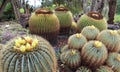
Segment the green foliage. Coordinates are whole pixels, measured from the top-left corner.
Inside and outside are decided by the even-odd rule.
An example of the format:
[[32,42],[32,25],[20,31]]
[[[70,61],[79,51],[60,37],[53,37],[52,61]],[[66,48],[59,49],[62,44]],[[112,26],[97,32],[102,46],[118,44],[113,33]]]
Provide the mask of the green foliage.
[[25,12],[24,9],[25,8],[20,8],[19,12],[20,10],[20,13],[24,14],[23,13]]
[[117,0],[117,9],[116,13],[119,14],[120,14],[120,0]]
[[89,40],[95,40],[100,31],[94,26],[92,25],[93,26],[88,26],[84,27],[82,31],[81,30],[81,34],[82,34]]
[[[26,35],[22,36],[18,36],[20,37],[15,38],[11,41],[9,41],[7,45],[6,45],[4,49],[6,49],[3,51],[2,64],[2,69],[3,71],[1,72],[56,72],[57,70],[57,62],[56,60],[55,53],[52,47],[46,40],[41,37],[29,35]],[[24,51],[23,53],[23,48],[24,49],[32,48],[30,47],[32,46],[25,46],[25,48],[22,47],[25,45],[24,43],[26,43],[27,42],[32,43],[32,45],[33,46],[34,46],[35,47],[31,49],[33,50],[28,51]],[[35,46],[33,44],[34,43],[32,42],[36,43],[36,41],[34,42],[33,38],[34,39],[37,39],[37,45],[35,45]],[[19,49],[19,46],[18,41],[20,44],[24,44],[24,45],[22,45]],[[22,42],[24,41],[16,38],[20,38],[21,38],[25,40],[25,42]],[[32,41],[31,39],[32,37]],[[20,52],[21,50],[22,52]],[[28,38],[29,37],[31,38]],[[17,47],[14,47],[15,46]]]
[[70,49],[69,50],[62,52],[61,56],[60,57],[62,62],[71,68],[74,68],[79,67],[79,66],[81,62],[80,52],[78,50]]
[[85,45],[83,44],[87,43],[87,39],[81,34],[77,33],[79,34],[74,34],[69,37],[68,40],[68,44],[69,48],[74,49],[82,50],[80,49]]
[[83,47],[81,51],[81,55],[82,63],[90,67],[97,67],[103,64],[107,58],[108,54],[108,52],[105,46],[102,42],[98,41],[90,41],[86,43]]
[[120,72],[120,54],[118,53],[110,53],[107,60],[106,59],[106,64],[110,67],[112,67],[113,71],[116,72]]
[[115,30],[105,30],[100,33],[99,34],[97,37],[97,41],[98,40],[104,43],[107,48],[110,52],[119,52],[120,48],[120,37],[117,31]]
[[76,71],[77,72],[92,72],[90,69],[84,66],[80,66]]
[[119,23],[120,23],[120,14],[116,14],[114,18],[114,22]]
[[97,68],[95,72],[113,72],[112,68],[105,66],[99,66],[101,67]]
[[101,31],[107,29],[107,22],[105,18],[102,18],[104,17],[100,14],[95,12],[90,12],[87,14],[85,14],[80,17],[77,24],[78,29],[79,33],[85,26],[89,26],[93,25],[99,29]]

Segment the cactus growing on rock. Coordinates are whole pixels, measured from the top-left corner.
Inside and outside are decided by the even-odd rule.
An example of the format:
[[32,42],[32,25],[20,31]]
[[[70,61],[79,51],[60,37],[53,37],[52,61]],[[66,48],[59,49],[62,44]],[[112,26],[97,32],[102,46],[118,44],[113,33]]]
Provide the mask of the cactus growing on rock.
[[90,67],[97,67],[103,64],[107,58],[108,54],[107,49],[103,43],[99,41],[90,41],[86,43],[83,47],[81,51],[81,58],[83,62],[81,62]]
[[79,66],[81,62],[80,52],[77,50],[73,49],[69,49],[69,50],[62,52],[61,57],[60,57],[62,62],[71,68],[74,68],[79,67]]
[[107,29],[107,22],[105,18],[99,13],[95,12],[89,12],[89,13],[82,15],[78,21],[77,26],[78,27],[78,31],[81,32],[81,31],[85,26],[89,26],[93,25],[99,29],[101,31]]
[[113,72],[112,68],[111,68],[107,66],[99,66],[101,67],[97,68],[95,72]]
[[111,53],[108,55],[108,59],[106,60],[106,64],[110,67],[112,67],[113,71],[116,72],[120,72],[120,54],[118,53]]
[[120,37],[116,30],[106,30],[102,31],[102,32],[98,34],[97,39],[98,40],[104,43],[110,52],[119,52],[120,50]]
[[70,36],[68,40],[68,44],[69,48],[76,49],[82,50],[81,49],[86,42],[87,44],[87,40],[82,34],[78,33],[76,34],[74,34]]
[[95,40],[100,31],[93,25],[92,26],[88,26],[84,27],[82,31],[81,30],[81,34],[83,34],[87,39],[88,40]]
[[42,38],[37,36],[25,35],[23,36],[21,36],[16,38],[9,42],[8,43],[5,47],[6,47],[4,51],[3,50],[2,65],[2,69],[3,71],[1,72],[56,72],[57,68],[57,63],[55,55],[55,53],[52,47],[47,41]]
[[37,9],[31,16],[29,20],[29,27],[30,31],[32,34],[36,34],[41,36],[45,38],[52,43],[55,43],[57,40],[57,36],[59,33],[60,26],[59,21],[57,17],[51,10],[45,9]]
[[84,66],[80,66],[76,71],[77,72],[92,72],[90,69]]
[[64,35],[69,34],[70,29],[72,24],[72,18],[73,20],[72,14],[67,8],[63,7],[59,7],[55,9],[55,13],[57,16],[60,22],[60,35]]

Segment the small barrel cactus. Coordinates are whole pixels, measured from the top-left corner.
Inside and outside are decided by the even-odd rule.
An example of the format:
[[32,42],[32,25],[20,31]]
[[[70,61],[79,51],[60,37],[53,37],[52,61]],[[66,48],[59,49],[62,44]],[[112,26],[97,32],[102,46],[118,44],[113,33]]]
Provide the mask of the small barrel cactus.
[[76,71],[77,72],[92,72],[90,69],[84,66],[80,66]]
[[60,22],[60,35],[64,35],[69,34],[70,29],[72,24],[72,18],[73,20],[72,14],[67,8],[63,7],[59,7],[55,9],[55,13],[57,16]]
[[107,22],[105,18],[99,13],[95,12],[89,12],[89,13],[82,15],[79,19],[77,23],[78,31],[81,32],[81,31],[85,26],[89,26],[93,25],[99,29],[100,31],[103,30],[107,29]]
[[98,34],[97,39],[98,40],[104,43],[110,52],[119,52],[120,50],[120,37],[116,30],[106,30],[102,31],[102,32]]
[[95,72],[114,72],[110,67],[106,66],[99,66],[101,67],[97,68]]
[[8,43],[5,47],[6,47],[4,51],[3,50],[2,65],[2,69],[3,71],[1,72],[55,72],[57,71],[56,67],[57,69],[57,63],[55,55],[55,53],[52,47],[47,41],[42,38],[37,36],[25,35],[23,36],[21,36],[16,38],[9,42]]
[[37,9],[31,16],[29,20],[29,27],[30,31],[32,34],[36,34],[41,36],[45,38],[53,44],[57,42],[57,37],[59,33],[60,26],[59,21],[57,17],[51,10],[45,9]]
[[84,64],[90,67],[97,67],[103,64],[107,58],[108,54],[107,50],[105,46],[102,42],[98,41],[90,41],[84,45],[81,51],[81,58]]
[[87,40],[82,34],[78,33],[76,34],[74,34],[70,36],[68,40],[68,44],[69,48],[76,49],[82,50],[81,49],[86,42],[87,44]]
[[71,68],[74,68],[79,67],[79,66],[81,62],[80,52],[78,50],[70,49],[66,51],[65,51],[61,54],[61,58],[60,56],[62,62]]
[[100,31],[93,25],[92,26],[88,26],[84,27],[82,31],[81,30],[81,34],[83,34],[87,39],[88,40],[95,40]]
[[110,67],[112,67],[113,71],[116,72],[120,72],[120,54],[118,53],[111,53],[108,55],[108,59],[106,60],[106,64]]
[[73,21],[72,20],[71,30],[74,32],[78,31],[77,30],[77,23]]
[[68,50],[68,48],[69,50],[68,45],[66,45],[61,48],[61,53]]

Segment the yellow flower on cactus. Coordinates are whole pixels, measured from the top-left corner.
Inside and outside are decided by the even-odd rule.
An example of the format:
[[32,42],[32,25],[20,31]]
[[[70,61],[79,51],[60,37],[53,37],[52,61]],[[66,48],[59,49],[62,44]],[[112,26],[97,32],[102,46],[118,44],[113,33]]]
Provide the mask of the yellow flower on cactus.
[[36,39],[34,39],[33,42],[37,44],[38,44],[38,40]]
[[27,51],[31,51],[31,47],[29,43],[27,43],[25,47],[25,48]]
[[21,53],[22,51],[24,53],[26,50],[25,46],[23,45],[19,48]]
[[15,41],[15,46],[18,47],[20,47],[20,43],[17,41],[16,43]]
[[32,38],[28,36],[24,38],[26,39],[25,40],[30,43],[32,43]]

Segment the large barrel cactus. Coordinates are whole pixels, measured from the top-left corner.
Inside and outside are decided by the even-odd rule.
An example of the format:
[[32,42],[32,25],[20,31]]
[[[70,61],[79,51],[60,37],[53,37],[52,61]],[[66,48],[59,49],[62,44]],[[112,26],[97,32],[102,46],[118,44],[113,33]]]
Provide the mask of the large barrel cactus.
[[71,68],[74,68],[79,67],[80,63],[81,63],[81,59],[80,52],[79,51],[74,49],[72,49],[62,52],[61,57],[60,57],[62,62]]
[[103,64],[107,58],[108,54],[107,50],[105,46],[102,42],[98,41],[90,41],[84,45],[81,51],[81,55],[82,63],[83,63],[88,66],[91,67],[97,67]]
[[41,36],[45,38],[51,42],[52,43],[56,43],[58,34],[59,34],[60,24],[59,26],[59,21],[57,17],[51,10],[45,9],[37,9],[31,16],[29,20],[29,27],[30,31],[32,34],[36,34]]
[[79,19],[77,25],[79,33],[85,26],[89,26],[93,25],[99,29],[100,31],[103,30],[107,29],[107,22],[105,18],[99,13],[95,12],[89,12],[89,13],[82,15]]
[[52,47],[47,41],[42,38],[37,36],[25,35],[23,36],[21,36],[16,38],[9,42],[8,43],[5,47],[6,47],[4,51],[3,50],[2,65],[2,69],[3,71],[1,72],[56,72],[57,68],[57,63],[55,55],[55,53]]
[[69,48],[76,49],[82,50],[81,49],[86,42],[87,44],[87,40],[82,34],[78,33],[76,34],[74,34],[70,36],[68,40],[68,44]]
[[69,34],[70,29],[72,24],[72,18],[73,20],[72,15],[72,14],[67,8],[63,7],[59,7],[55,9],[55,13],[57,16],[60,22],[60,35],[64,35]]
[[93,26],[88,26],[84,27],[82,31],[81,30],[81,34],[83,34],[87,39],[88,40],[95,40],[100,31],[94,26],[92,25]]
[[84,66],[80,66],[76,71],[77,72],[92,72],[90,69]]
[[111,68],[107,66],[99,66],[101,67],[97,68],[95,72],[113,72],[112,68]]
[[120,72],[120,54],[118,53],[110,53],[106,62],[107,65],[111,67],[112,67],[113,71],[116,72]]
[[102,31],[102,32],[98,34],[97,39],[98,40],[99,40],[104,43],[110,52],[119,52],[120,50],[120,37],[116,30],[106,30]]

